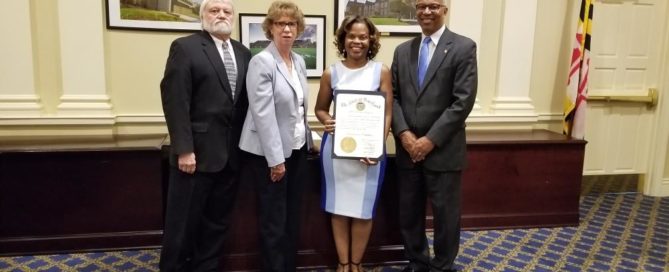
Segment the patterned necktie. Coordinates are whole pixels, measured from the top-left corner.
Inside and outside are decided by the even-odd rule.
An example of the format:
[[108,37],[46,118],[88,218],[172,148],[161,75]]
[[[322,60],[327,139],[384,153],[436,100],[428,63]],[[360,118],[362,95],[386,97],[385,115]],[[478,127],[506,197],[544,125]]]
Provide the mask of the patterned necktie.
[[232,96],[234,100],[234,95],[236,87],[236,85],[237,71],[235,66],[231,55],[228,49],[229,45],[228,47],[227,41],[222,43],[223,51],[224,65],[229,82],[232,92]]
[[431,41],[430,37],[426,37],[423,41],[420,49],[418,67],[418,85],[421,89],[423,82],[429,62],[429,46]]

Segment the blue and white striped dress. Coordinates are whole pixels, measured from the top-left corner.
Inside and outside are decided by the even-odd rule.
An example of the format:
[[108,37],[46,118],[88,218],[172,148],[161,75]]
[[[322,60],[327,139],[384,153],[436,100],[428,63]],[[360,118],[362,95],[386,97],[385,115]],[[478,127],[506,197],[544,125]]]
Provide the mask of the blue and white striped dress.
[[[374,212],[377,198],[380,192],[386,163],[385,152],[378,164],[369,167],[358,160],[346,159],[332,159],[332,136],[326,133],[322,139],[321,150],[322,179],[323,183],[322,190],[322,206],[324,210],[330,213],[351,217],[365,219],[372,219]],[[331,87],[334,91],[339,90],[350,90],[379,91],[382,63],[369,60],[364,67],[353,69],[348,69],[340,61],[330,66],[331,76]]]

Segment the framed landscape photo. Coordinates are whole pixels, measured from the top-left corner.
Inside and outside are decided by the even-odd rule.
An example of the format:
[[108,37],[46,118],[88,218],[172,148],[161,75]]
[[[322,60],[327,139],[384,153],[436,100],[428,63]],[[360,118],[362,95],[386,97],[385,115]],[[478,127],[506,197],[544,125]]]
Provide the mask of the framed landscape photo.
[[416,0],[335,0],[335,32],[346,16],[353,15],[359,15],[367,17],[372,21],[381,33],[386,33],[392,36],[413,36],[421,32],[420,28],[417,23],[415,6]]
[[[305,15],[305,29],[302,35],[295,40],[292,50],[304,58],[307,70],[307,74],[308,78],[317,78],[322,75],[325,65],[325,24],[326,16],[322,15]],[[265,18],[265,14],[258,14],[240,13],[238,22],[240,29],[240,42],[251,50],[252,56],[261,51],[271,42],[266,36],[262,28],[262,24]]]
[[141,29],[152,30],[175,31],[196,31],[201,29],[199,14],[200,3],[204,0],[106,0],[107,22],[107,27],[113,29]]

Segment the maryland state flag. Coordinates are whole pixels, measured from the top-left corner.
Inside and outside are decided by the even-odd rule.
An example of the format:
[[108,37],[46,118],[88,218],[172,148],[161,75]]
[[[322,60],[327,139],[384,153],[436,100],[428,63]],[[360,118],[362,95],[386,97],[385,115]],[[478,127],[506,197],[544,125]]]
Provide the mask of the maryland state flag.
[[582,0],[581,3],[579,19],[575,42],[573,46],[566,97],[564,105],[563,134],[580,139],[584,139],[585,121],[586,101],[588,90],[588,73],[590,65],[590,47],[594,0]]

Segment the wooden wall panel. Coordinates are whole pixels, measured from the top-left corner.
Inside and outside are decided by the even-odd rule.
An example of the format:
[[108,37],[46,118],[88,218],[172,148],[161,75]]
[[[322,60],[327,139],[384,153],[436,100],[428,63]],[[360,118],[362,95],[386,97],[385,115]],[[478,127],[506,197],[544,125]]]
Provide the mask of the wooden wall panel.
[[15,253],[55,252],[71,250],[93,249],[155,245],[160,241],[162,224],[161,162],[160,149],[146,150],[28,151],[0,151],[0,254]]
[[[38,151],[0,151],[0,255],[29,254],[41,252],[58,252],[159,246],[167,180],[167,146],[162,151],[158,150]],[[463,174],[463,229],[484,229],[571,226],[578,225],[578,206],[585,140],[568,140],[562,135],[546,131],[524,131],[520,132],[474,132],[468,134],[469,165]],[[300,245],[298,263],[300,267],[322,267],[336,264],[336,255],[328,215],[320,208],[321,196],[320,168],[317,156],[309,159],[309,170],[304,182]],[[221,258],[227,270],[246,270],[259,268],[258,242],[255,195],[252,183],[242,176],[225,254]],[[394,160],[390,157],[380,200],[377,206],[373,232],[364,262],[379,264],[396,264],[404,261],[397,219],[397,189]],[[427,224],[431,226],[431,214],[428,210]]]

